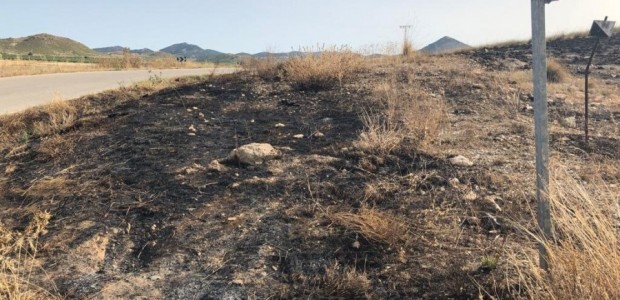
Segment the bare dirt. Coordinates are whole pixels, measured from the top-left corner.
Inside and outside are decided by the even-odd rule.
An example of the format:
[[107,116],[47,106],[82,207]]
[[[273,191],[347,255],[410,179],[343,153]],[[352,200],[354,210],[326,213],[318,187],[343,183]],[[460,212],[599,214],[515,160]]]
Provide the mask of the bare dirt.
[[[532,226],[530,211],[534,207],[532,113],[526,109],[529,91],[518,89],[510,77],[503,77],[503,62],[527,59],[526,51],[518,47],[438,57],[453,64],[450,71],[426,59],[387,66],[370,67],[332,90],[300,92],[284,81],[264,81],[245,73],[226,75],[176,89],[169,89],[81,117],[77,125],[61,133],[60,156],[45,155],[41,149],[46,137],[29,139],[18,149],[0,149],[0,187],[3,210],[0,219],[7,228],[24,229],[33,211],[47,210],[53,215],[47,233],[40,239],[37,259],[42,271],[34,273],[33,282],[70,299],[218,299],[277,298],[472,299],[485,296],[516,297],[511,281],[503,281],[503,270],[484,258],[495,258],[501,267],[505,262],[503,253],[515,247],[536,249],[512,224],[519,222]],[[363,128],[359,117],[363,108],[372,107],[373,87],[389,75],[394,74],[401,83],[414,79],[429,97],[439,97],[449,104],[449,121],[441,138],[425,149],[405,149],[382,155],[361,151],[353,146]],[[584,177],[602,175],[613,189],[620,185],[620,143],[619,136],[620,102],[599,93],[592,116],[593,137],[590,149],[583,145],[579,129],[559,124],[564,118],[574,116],[581,123],[578,89],[550,106],[552,125],[552,158]],[[376,242],[333,221],[332,213],[357,211],[365,204],[404,221],[408,235],[394,244]],[[283,152],[280,158],[255,166],[224,163],[225,171],[208,168],[213,160],[225,158],[233,148],[253,142],[270,143]],[[611,80],[607,88],[619,91],[611,73],[620,66],[616,51],[603,58],[608,72],[594,74],[601,80]],[[581,42],[567,46],[557,44],[560,60],[581,53]],[[471,167],[452,166],[449,157],[463,154],[475,163]],[[104,95],[97,102],[112,101]]]

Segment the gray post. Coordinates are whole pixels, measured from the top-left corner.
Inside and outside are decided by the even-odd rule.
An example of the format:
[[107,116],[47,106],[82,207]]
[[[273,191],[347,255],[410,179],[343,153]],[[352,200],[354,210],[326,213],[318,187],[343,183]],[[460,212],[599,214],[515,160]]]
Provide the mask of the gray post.
[[537,209],[538,225],[542,231],[543,235],[543,240],[539,246],[539,262],[541,269],[548,270],[548,264],[547,253],[544,242],[551,236],[551,229],[550,208],[548,195],[549,177],[548,166],[549,154],[548,118],[547,95],[547,73],[546,50],[545,19],[545,4],[549,2],[548,0],[531,0],[532,18],[532,57],[534,90],[535,137],[536,159],[537,197]]

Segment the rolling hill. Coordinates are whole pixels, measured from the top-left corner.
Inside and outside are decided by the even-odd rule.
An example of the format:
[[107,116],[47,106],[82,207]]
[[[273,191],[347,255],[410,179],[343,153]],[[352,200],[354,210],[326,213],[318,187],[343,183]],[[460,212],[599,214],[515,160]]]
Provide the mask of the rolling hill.
[[28,55],[28,54],[35,55],[71,56],[92,56],[98,54],[83,44],[65,37],[61,37],[43,33],[27,37],[0,39],[0,52],[9,54]]

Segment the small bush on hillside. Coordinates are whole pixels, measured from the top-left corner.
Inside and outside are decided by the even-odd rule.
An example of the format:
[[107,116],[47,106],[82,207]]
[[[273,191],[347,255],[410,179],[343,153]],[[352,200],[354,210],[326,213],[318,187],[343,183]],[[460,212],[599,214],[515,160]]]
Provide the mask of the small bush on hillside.
[[282,62],[273,56],[268,56],[260,58],[251,57],[245,58],[240,61],[241,67],[246,70],[256,75],[262,79],[268,81],[277,81],[282,79],[283,73]]
[[569,73],[563,65],[556,61],[557,60],[550,59],[547,63],[547,78],[549,82],[554,83],[560,83],[564,81],[569,77]]
[[317,51],[311,51],[314,49],[305,49],[301,55],[290,58],[282,64],[285,76],[296,88],[303,90],[322,90],[331,88],[342,84],[343,80],[361,68],[364,61],[362,56],[353,52],[349,49],[345,47],[341,48],[332,47],[327,49],[317,49]]

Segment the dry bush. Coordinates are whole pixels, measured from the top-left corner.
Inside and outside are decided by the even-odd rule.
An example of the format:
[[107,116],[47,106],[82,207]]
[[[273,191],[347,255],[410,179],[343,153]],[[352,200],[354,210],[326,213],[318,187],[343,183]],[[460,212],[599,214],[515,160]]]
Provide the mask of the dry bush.
[[35,262],[37,251],[37,245],[39,237],[46,232],[46,228],[51,217],[50,213],[44,212],[39,212],[34,214],[33,218],[23,232],[14,231],[7,229],[4,225],[0,224],[0,298],[12,300],[51,299],[55,299],[59,298],[31,281],[32,273],[36,267]]
[[361,149],[384,154],[389,153],[402,146],[405,141],[415,147],[422,147],[427,145],[438,137],[447,119],[446,107],[444,102],[440,99],[430,98],[415,90],[400,88],[394,83],[386,83],[378,87],[378,93],[380,109],[376,111],[364,111],[361,116],[364,128],[356,142],[356,146]]
[[317,296],[324,299],[361,299],[370,298],[370,293],[372,284],[365,273],[358,272],[354,267],[341,267],[336,261],[333,266],[325,267],[325,275],[322,281],[321,289],[316,292]]
[[[585,185],[563,171],[559,171],[558,175],[552,181],[550,191],[550,201],[555,232],[552,239],[544,242],[548,252],[550,270],[546,273],[537,267],[538,258],[524,253],[520,256],[528,258],[523,262],[512,260],[518,271],[521,287],[531,299],[620,299],[620,238],[620,211],[619,207],[620,193],[609,190],[603,183]],[[540,233],[530,233],[537,242],[544,241]]]
[[400,247],[404,243],[408,241],[408,229],[406,223],[402,220],[395,216],[384,212],[379,211],[376,209],[363,206],[357,213],[345,212],[332,213],[328,216],[333,222],[361,235],[368,240],[379,243],[388,245],[396,249]]
[[344,47],[339,48],[335,47],[315,49],[305,49],[301,55],[290,58],[283,63],[283,69],[286,77],[296,88],[304,90],[319,90],[328,89],[340,84],[341,85],[344,79],[361,69],[364,63],[364,58],[360,55],[355,53],[348,48]]
[[557,61],[553,59],[549,59],[547,62],[547,78],[549,82],[554,83],[559,83],[564,82],[568,78],[570,77],[569,73],[565,67]]
[[273,56],[269,55],[269,56],[260,58],[254,57],[250,57],[242,59],[240,63],[242,68],[258,76],[262,79],[267,81],[280,80],[283,74],[282,62]]

